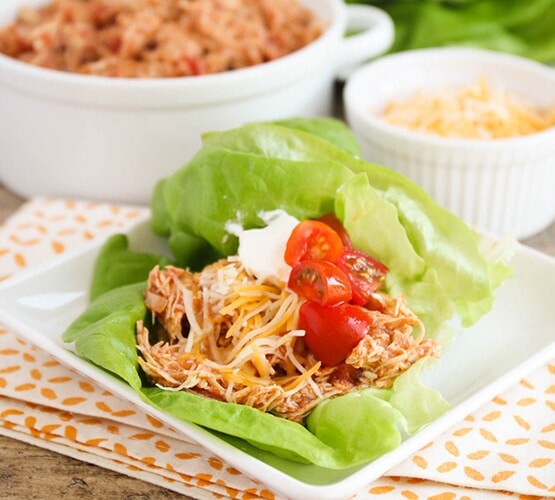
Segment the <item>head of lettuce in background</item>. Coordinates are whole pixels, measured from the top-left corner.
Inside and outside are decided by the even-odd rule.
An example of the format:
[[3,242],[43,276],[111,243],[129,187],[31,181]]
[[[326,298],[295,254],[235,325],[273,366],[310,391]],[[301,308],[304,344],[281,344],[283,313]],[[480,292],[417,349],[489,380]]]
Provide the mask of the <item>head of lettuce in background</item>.
[[362,3],[374,5],[388,12],[394,21],[395,27],[395,39],[392,52],[407,50],[448,46],[472,47],[511,53],[546,63],[555,63],[555,0],[355,0],[345,0],[349,3]]
[[[263,226],[259,211],[282,209],[301,220],[334,212],[343,222],[355,246],[383,261],[391,269],[385,286],[391,294],[404,293],[409,304],[425,323],[428,336],[437,337],[442,325],[457,313],[463,325],[471,325],[492,307],[495,288],[510,275],[509,267],[483,254],[481,237],[456,217],[438,206],[423,190],[392,170],[361,161],[357,144],[344,124],[328,119],[298,119],[281,122],[248,125],[231,131],[205,134],[202,148],[189,164],[156,186],[152,202],[152,228],[167,239],[177,265],[196,269],[222,256],[236,254],[238,240],[224,229],[229,221],[238,221],[246,228]],[[168,413],[211,430],[263,460],[285,469],[291,461],[332,469],[343,469],[365,463],[399,446],[403,432],[413,433],[448,409],[448,403],[436,392],[425,387],[418,378],[424,362],[420,362],[398,378],[391,389],[368,389],[322,402],[306,419],[305,426],[241,405],[221,402],[186,392],[167,391],[147,384],[138,366],[134,324],[140,319],[148,321],[142,295],[148,273],[155,263],[167,264],[164,258],[128,250],[126,236],[116,235],[104,245],[97,262],[91,293],[93,300],[88,310],[70,326],[64,335],[65,342],[75,342],[76,350],[84,357],[125,380],[150,403]]]

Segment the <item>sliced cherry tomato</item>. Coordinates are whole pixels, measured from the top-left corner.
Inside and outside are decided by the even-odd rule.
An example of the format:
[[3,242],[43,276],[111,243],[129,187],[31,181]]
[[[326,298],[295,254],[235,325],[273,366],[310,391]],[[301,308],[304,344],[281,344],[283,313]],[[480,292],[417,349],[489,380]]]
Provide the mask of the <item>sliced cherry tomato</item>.
[[319,219],[322,223],[323,222],[332,228],[339,236],[345,248],[351,248],[352,244],[350,239],[343,225],[339,219],[332,213],[328,213]]
[[366,305],[370,298],[371,294],[375,292],[381,285],[389,269],[381,262],[363,252],[351,248],[346,250],[336,263],[338,267],[345,271],[350,280],[352,291],[352,303],[360,305]]
[[368,311],[361,307],[350,304],[342,304],[334,306],[323,306],[314,302],[306,302],[301,307],[299,313],[299,328],[306,331],[304,338],[307,346],[317,359],[321,361],[324,366],[335,366],[343,362],[369,330],[371,325],[371,319]]
[[342,255],[344,247],[340,237],[331,227],[322,222],[314,220],[307,220],[299,223],[293,230],[287,244],[285,254],[285,262],[291,266],[294,266],[303,260],[326,260],[332,262],[336,260]]
[[318,261],[304,260],[295,265],[291,271],[288,283],[289,288],[304,298],[310,301],[314,301],[322,305],[332,305],[350,301],[352,297],[351,287],[349,278],[345,272],[332,263],[325,261]]

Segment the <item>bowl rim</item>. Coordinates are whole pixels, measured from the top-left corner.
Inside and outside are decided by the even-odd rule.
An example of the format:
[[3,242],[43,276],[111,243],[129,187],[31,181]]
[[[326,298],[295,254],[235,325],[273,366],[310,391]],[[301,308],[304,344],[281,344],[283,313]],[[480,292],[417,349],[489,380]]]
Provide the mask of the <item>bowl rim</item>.
[[[224,72],[193,76],[153,78],[123,78],[81,74],[46,68],[22,61],[0,53],[0,75],[4,72],[4,78],[9,74],[43,84],[62,85],[66,88],[68,84],[74,86],[76,90],[83,89],[141,91],[180,90],[184,88],[193,91],[208,88],[237,87],[248,81],[262,78],[266,79],[273,75],[282,75],[273,82],[274,87],[290,81],[300,73],[305,73],[316,65],[310,62],[315,59],[315,55],[343,31],[346,23],[346,12],[341,0],[323,0],[331,13],[330,20],[320,36],[300,49],[268,62]],[[285,68],[290,71],[289,78],[283,78]],[[24,0],[14,0],[23,6]],[[318,5],[319,1],[311,4]],[[8,8],[7,2],[4,7]]]
[[414,63],[415,58],[432,59],[436,61],[441,58],[448,59],[459,57],[467,62],[472,61],[486,61],[492,64],[510,65],[526,72],[531,78],[551,79],[555,89],[555,70],[541,63],[515,55],[488,50],[473,48],[442,47],[436,48],[410,50],[385,56],[360,67],[347,81],[343,92],[345,112],[352,128],[364,136],[370,136],[375,133],[379,133],[395,141],[401,141],[425,147],[452,149],[504,149],[509,145],[513,146],[529,147],[539,142],[551,141],[555,142],[555,125],[541,131],[530,134],[496,139],[464,138],[445,137],[416,131],[400,126],[390,124],[373,113],[364,111],[358,104],[359,92],[355,89],[364,82],[370,80],[374,71],[386,65],[397,65],[401,68],[407,59]]

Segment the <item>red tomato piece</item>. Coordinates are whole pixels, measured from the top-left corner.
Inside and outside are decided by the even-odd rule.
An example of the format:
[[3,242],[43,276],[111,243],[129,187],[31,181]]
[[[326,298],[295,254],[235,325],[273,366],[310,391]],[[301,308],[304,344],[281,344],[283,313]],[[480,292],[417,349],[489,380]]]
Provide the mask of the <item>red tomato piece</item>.
[[318,261],[304,260],[295,265],[291,271],[288,283],[289,288],[304,298],[310,301],[314,301],[322,305],[331,305],[349,301],[352,297],[351,287],[349,278],[346,273],[332,263],[325,261]]
[[331,227],[321,221],[311,220],[307,220],[299,223],[293,230],[288,240],[284,257],[287,264],[294,266],[298,263],[304,260],[326,260],[332,262],[336,260],[342,255],[344,247],[340,237]]
[[371,294],[375,292],[382,284],[387,273],[388,269],[382,262],[356,249],[351,248],[346,250],[337,262],[337,266],[344,270],[349,277],[352,290],[352,303],[359,305],[366,305],[370,298]]
[[351,248],[352,244],[350,238],[347,233],[341,221],[332,213],[328,213],[320,218],[319,221],[323,222],[332,228],[339,236],[345,248]]
[[342,304],[334,306],[323,306],[314,302],[306,302],[301,307],[299,313],[299,328],[306,332],[304,337],[307,347],[324,366],[335,366],[344,361],[369,330],[371,325],[371,318],[369,312],[361,307],[350,304]]

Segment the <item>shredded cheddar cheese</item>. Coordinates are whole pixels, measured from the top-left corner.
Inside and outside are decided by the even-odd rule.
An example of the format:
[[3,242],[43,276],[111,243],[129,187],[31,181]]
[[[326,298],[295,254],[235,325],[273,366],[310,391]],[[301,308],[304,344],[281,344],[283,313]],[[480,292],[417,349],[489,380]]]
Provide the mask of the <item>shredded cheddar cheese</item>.
[[435,90],[416,92],[407,99],[388,103],[380,116],[390,124],[397,125],[416,131],[446,137],[476,139],[499,139],[532,134],[555,126],[555,104],[550,108],[541,109],[526,102],[510,92],[500,88],[492,88],[486,78],[481,78],[474,83],[463,88],[447,87]]
[[317,372],[321,365],[321,362],[317,362],[316,364],[312,366],[309,370],[305,371],[301,376],[296,377],[294,381],[284,387],[285,391],[292,391],[303,384],[306,381],[315,373]]
[[[223,395],[227,401],[234,402],[237,398],[237,386],[246,388],[275,386],[276,390],[290,396],[310,386],[317,398],[323,395],[311,378],[321,367],[321,363],[314,360],[308,364],[305,357],[298,358],[294,350],[296,338],[304,335],[304,331],[292,328],[297,324],[299,297],[281,284],[258,280],[244,269],[238,261],[231,259],[223,266],[216,266],[213,271],[208,270],[200,279],[200,293],[196,296],[177,275],[171,275],[170,280],[164,279],[164,287],[172,283],[182,299],[174,304],[174,308],[178,308],[189,325],[189,331],[179,355],[181,369],[192,372],[178,386],[179,390],[197,385],[199,381],[193,376],[200,364],[219,374],[226,385]],[[284,377],[273,377],[276,372],[267,358],[281,353],[289,360],[290,372]],[[194,305],[202,298],[202,311]],[[218,339],[223,337],[226,342],[220,346]],[[167,381],[175,384],[175,379],[168,376]],[[231,383],[234,387],[229,389]]]

